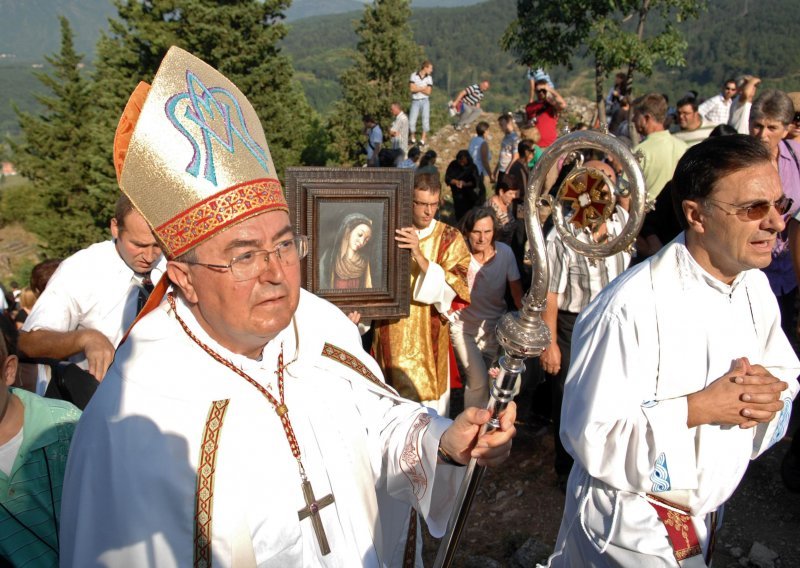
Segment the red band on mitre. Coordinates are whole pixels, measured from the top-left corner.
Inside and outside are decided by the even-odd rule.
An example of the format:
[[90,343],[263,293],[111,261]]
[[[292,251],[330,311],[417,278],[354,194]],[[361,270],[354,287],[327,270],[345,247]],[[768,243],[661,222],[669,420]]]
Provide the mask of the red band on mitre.
[[113,158],[118,184],[120,179],[129,144],[146,99],[150,89],[150,84],[141,81],[134,90],[127,103],[120,118],[115,134],[113,148]]
[[275,179],[258,179],[230,187],[203,200],[154,229],[169,258],[174,258],[186,252],[217,233],[250,217],[273,210],[280,210],[288,213],[288,206],[279,181]]

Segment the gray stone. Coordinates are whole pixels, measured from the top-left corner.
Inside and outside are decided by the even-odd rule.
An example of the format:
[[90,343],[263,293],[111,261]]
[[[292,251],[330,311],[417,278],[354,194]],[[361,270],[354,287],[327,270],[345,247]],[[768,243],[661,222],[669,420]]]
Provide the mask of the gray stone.
[[754,542],[748,555],[748,559],[750,564],[759,568],[775,568],[775,561],[778,559],[779,555],[759,542]]
[[529,538],[513,555],[508,564],[509,568],[529,568],[540,563],[546,564],[547,559],[552,552],[552,548],[541,543],[534,538]]
[[502,568],[502,564],[492,558],[485,556],[471,556],[463,562],[462,566],[465,568]]
[[731,556],[738,559],[738,558],[742,557],[743,551],[740,547],[732,547],[729,552],[730,552]]
[[507,492],[503,490],[496,492],[495,500],[499,501],[507,496]]

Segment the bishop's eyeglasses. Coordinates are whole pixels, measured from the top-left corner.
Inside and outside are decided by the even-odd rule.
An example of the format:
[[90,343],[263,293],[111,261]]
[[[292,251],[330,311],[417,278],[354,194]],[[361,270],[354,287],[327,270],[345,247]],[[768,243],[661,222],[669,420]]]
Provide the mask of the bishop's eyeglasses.
[[[768,215],[770,208],[774,206],[776,210],[780,215],[784,215],[789,212],[793,203],[793,199],[789,198],[784,195],[774,202],[762,201],[757,202],[747,205],[740,205],[718,200],[709,197],[705,199],[729,215],[735,215],[740,219],[744,221],[757,221],[762,219]],[[719,203],[733,207],[735,211],[729,211],[715,203]]]
[[232,258],[228,265],[194,262],[186,262],[188,264],[226,270],[230,270],[234,281],[246,281],[257,277],[269,268],[270,258],[274,255],[280,265],[284,267],[293,266],[306,256],[308,252],[308,236],[300,235],[279,243],[271,250],[253,250]]

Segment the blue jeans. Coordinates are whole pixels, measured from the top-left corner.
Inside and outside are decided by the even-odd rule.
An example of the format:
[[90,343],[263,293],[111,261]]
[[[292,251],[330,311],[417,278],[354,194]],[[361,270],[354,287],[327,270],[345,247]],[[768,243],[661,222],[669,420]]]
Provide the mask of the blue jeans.
[[416,131],[416,124],[421,108],[422,114],[422,129],[423,133],[429,132],[430,126],[430,109],[429,98],[421,99],[412,99],[409,118],[410,132],[413,136]]

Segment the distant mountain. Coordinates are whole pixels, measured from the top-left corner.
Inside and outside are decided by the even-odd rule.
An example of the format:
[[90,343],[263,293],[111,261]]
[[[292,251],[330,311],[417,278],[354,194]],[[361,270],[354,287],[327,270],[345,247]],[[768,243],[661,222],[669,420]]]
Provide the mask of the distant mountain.
[[87,60],[91,59],[100,31],[107,28],[107,19],[117,13],[110,0],[0,0],[0,54],[5,54],[4,60],[15,59],[19,61],[40,61],[45,55],[57,52],[60,48],[60,31],[58,17],[62,15],[68,18],[74,33],[76,50],[87,55]]
[[[362,10],[367,0],[293,0],[291,7],[286,12],[287,20],[293,21],[308,17],[338,14]],[[481,2],[485,0],[412,0],[412,9],[438,7],[449,8],[467,6]]]

